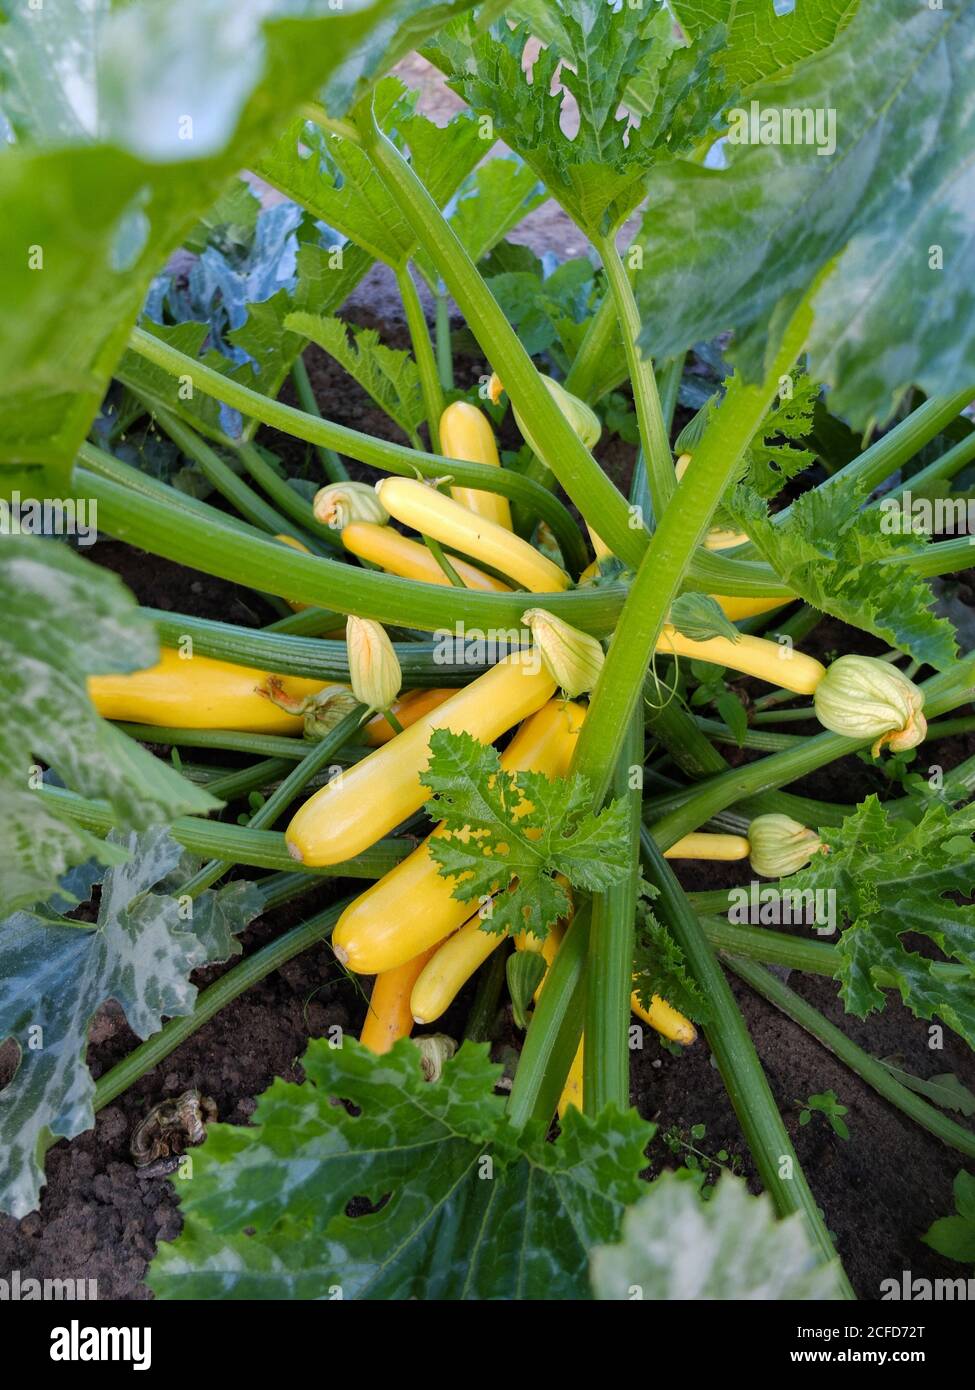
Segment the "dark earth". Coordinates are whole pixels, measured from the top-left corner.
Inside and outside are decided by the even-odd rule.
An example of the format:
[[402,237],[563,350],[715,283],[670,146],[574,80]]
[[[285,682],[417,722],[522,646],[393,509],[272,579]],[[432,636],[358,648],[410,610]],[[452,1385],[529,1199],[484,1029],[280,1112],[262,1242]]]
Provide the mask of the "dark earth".
[[[100,1299],[148,1299],[144,1276],[159,1241],[173,1238],[181,1228],[175,1182],[136,1168],[128,1152],[132,1131],[157,1102],[192,1088],[214,1099],[221,1122],[247,1124],[257,1097],[276,1076],[301,1079],[299,1060],[310,1038],[322,1037],[334,1024],[357,1035],[364,1015],[367,985],[343,974],[325,944],[294,959],[239,998],[100,1114],[93,1131],[51,1149],[41,1209],[18,1222],[0,1215],[0,1276],[97,1279]],[[952,1180],[965,1161],[881,1099],[812,1038],[732,977],[732,985],[808,1178],[859,1298],[878,1299],[882,1280],[908,1270],[928,1278],[956,1278],[968,1271],[930,1250],[920,1239],[935,1219],[953,1212]],[[675,1056],[647,1029],[643,1049],[633,1052],[631,1100],[659,1128],[648,1152],[650,1172],[679,1165],[694,1149],[709,1159],[726,1150],[726,1163],[757,1182],[742,1134],[704,1039]],[[942,1050],[928,1050],[928,1028],[889,996],[886,1011],[863,1022],[845,1014],[834,983],[793,972],[788,983],[865,1049],[924,1078],[949,1071],[975,1090],[975,1056],[947,1029]],[[276,616],[251,592],[103,539],[89,555],[121,575],[144,605],[259,626]],[[313,348],[305,357],[322,411],[329,418],[374,434],[387,434],[388,422],[330,360]],[[345,315],[357,323],[377,327],[391,346],[409,345],[393,285],[375,269],[350,301]],[[882,787],[879,776],[853,757],[821,770],[793,788],[828,801],[851,803]],[[247,954],[357,885],[325,882],[319,890],[260,919],[242,937]],[[96,1080],[138,1043],[116,1004],[101,1009],[90,1032],[89,1065]],[[513,238],[575,254],[582,252],[558,214],[544,207]],[[821,1114],[800,1127],[799,1114],[806,1096],[831,1089],[848,1109],[849,1140],[839,1139]],[[862,636],[827,621],[802,646],[813,654],[865,647]],[[701,889],[747,881],[747,871],[735,866],[681,868],[684,886]],[[259,437],[299,471],[319,477],[304,445],[266,430]],[[496,1018],[491,1040],[496,1058],[517,1046],[519,1036],[506,1005]],[[459,1038],[474,986],[469,986],[434,1029]],[[633,461],[629,446],[615,444],[602,463],[622,487]],[[975,741],[955,739],[938,743],[938,759],[947,770],[975,750]],[[460,363],[458,385],[476,380],[485,363]],[[229,967],[198,970],[193,980],[203,988]],[[723,748],[731,762],[748,756]],[[692,1138],[692,1127],[704,1125],[704,1137]],[[232,756],[206,752],[208,762]]]

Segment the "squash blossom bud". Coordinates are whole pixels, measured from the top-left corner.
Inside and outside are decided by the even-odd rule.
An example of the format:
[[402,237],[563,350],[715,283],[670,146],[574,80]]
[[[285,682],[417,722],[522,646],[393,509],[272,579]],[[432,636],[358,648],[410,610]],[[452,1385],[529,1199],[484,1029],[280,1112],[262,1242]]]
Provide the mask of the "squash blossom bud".
[[530,629],[546,670],[568,698],[573,698],[595,687],[605,659],[603,650],[597,639],[573,627],[544,609],[535,608],[524,611],[521,622]]
[[350,616],[347,621],[346,639],[352,689],[356,700],[375,710],[387,710],[396,698],[402,686],[401,668],[391,642],[383,627],[373,620]]
[[268,684],[268,695],[273,704],[303,718],[304,723],[303,736],[310,741],[320,741],[346,717],[358,708],[360,703],[345,685],[328,685],[316,693],[299,698],[289,697],[278,680],[272,679]]
[[748,833],[751,866],[756,873],[767,878],[779,878],[791,875],[806,865],[824,847],[817,833],[783,814],[760,815],[751,821]]
[[921,743],[926,736],[927,726],[923,713],[924,694],[909,678],[891,664],[868,656],[846,655],[838,658],[827,670],[814,693],[815,713],[824,727],[847,737],[863,739],[874,738],[870,754],[875,758],[886,744],[894,752],[907,750]]
[[316,521],[334,530],[340,531],[353,522],[369,522],[383,526],[390,518],[381,502],[374,487],[368,484],[350,481],[328,485],[317,492],[313,501],[313,510]]
[[[553,399],[569,422],[577,435],[586,448],[591,450],[598,441],[601,433],[601,425],[598,417],[588,405],[551,378],[545,375],[541,378]],[[515,420],[524,440],[536,454],[541,454],[535,441],[518,411],[513,407]],[[504,388],[495,373],[488,384],[488,394],[493,403],[497,403]]]
[[435,1082],[439,1080],[442,1074],[444,1063],[457,1052],[457,1044],[455,1040],[444,1034],[432,1034],[409,1039],[419,1051],[424,1081]]

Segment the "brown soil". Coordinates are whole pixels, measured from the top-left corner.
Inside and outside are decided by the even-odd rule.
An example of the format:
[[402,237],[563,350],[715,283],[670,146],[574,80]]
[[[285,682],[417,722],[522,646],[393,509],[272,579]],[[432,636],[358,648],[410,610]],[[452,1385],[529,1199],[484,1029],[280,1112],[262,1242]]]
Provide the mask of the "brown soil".
[[[39,1211],[18,1222],[0,1216],[0,1275],[97,1278],[101,1298],[139,1299],[149,1297],[143,1278],[158,1241],[174,1237],[180,1227],[175,1183],[137,1171],[128,1155],[131,1130],[157,1101],[193,1086],[215,1099],[221,1121],[246,1124],[257,1096],[276,1076],[299,1077],[297,1062],[310,1038],[323,1036],[334,1023],[357,1034],[365,1010],[362,989],[340,971],[326,945],[296,959],[238,999],[99,1115],[93,1130],[50,1151],[46,1187]],[[803,1165],[859,1296],[876,1300],[881,1280],[907,1269],[922,1277],[957,1277],[961,1270],[920,1243],[933,1220],[952,1211],[951,1183],[964,1160],[901,1116],[811,1038],[735,980],[731,982]],[[737,1120],[703,1039],[677,1057],[647,1031],[644,1049],[633,1053],[631,1100],[660,1129],[649,1153],[654,1169],[678,1163],[661,1136],[669,1130],[711,1157],[723,1149],[748,1177],[755,1176]],[[927,1027],[895,1002],[864,1023],[845,1015],[832,982],[793,973],[790,985],[875,1056],[893,1058],[921,1077],[950,1071],[975,1088],[975,1057],[949,1032],[942,1051],[929,1051]],[[120,573],[143,604],[257,626],[272,616],[251,592],[111,542],[101,542],[93,558]],[[318,400],[328,417],[368,432],[386,434],[388,422],[328,359],[311,353],[307,359]],[[406,345],[406,335],[394,290],[380,270],[363,282],[346,312],[358,323],[375,324],[392,345]],[[801,789],[823,799],[851,803],[878,787],[876,778],[857,759],[847,759],[806,779]],[[96,1080],[137,1043],[117,1005],[101,1009],[92,1030],[88,1061]],[[259,921],[244,936],[248,953],[353,886],[332,885]],[[579,253],[561,213],[544,207],[518,233],[539,250],[551,246],[563,255]],[[820,1115],[800,1128],[798,1101],[831,1088],[848,1108],[849,1141],[838,1139]],[[267,430],[262,438],[299,472],[306,464],[305,446]],[[716,887],[739,878],[730,865],[716,873],[682,871],[688,888]],[[805,648],[822,653],[842,644],[838,625],[825,623]],[[622,486],[631,465],[629,451],[614,445],[604,465]],[[938,745],[946,768],[972,752],[970,739]],[[459,1034],[471,987],[436,1028]],[[496,1051],[517,1038],[508,1010],[498,1016],[494,1036]],[[222,973],[216,966],[195,977],[202,987]],[[470,361],[463,381],[476,379],[485,364]],[[704,1124],[705,1137],[692,1141],[690,1130]]]

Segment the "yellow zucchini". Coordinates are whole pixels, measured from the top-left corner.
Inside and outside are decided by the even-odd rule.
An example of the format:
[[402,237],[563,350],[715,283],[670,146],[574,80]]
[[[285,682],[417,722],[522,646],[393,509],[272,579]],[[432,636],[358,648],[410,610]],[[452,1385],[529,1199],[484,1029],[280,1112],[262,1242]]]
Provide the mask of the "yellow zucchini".
[[559,1120],[563,1118],[567,1109],[573,1106],[581,1111],[583,1107],[584,1038],[581,1037],[560,1096],[557,1109]]
[[[441,452],[448,458],[500,467],[500,461],[494,436],[490,423],[482,412],[468,402],[458,401],[448,406],[441,415],[440,426]],[[512,522],[509,500],[505,496],[462,486],[452,486],[450,490],[452,498],[475,514],[487,518],[511,532]]]
[[635,990],[631,997],[631,1010],[641,1019],[663,1036],[673,1041],[689,1046],[696,1040],[697,1034],[694,1024],[665,1000],[656,995],[652,996],[650,1009],[644,1009]]
[[482,562],[532,592],[554,592],[566,589],[570,582],[568,575],[529,544],[496,523],[476,514],[421,481],[401,477],[387,477],[376,484],[376,490],[385,509],[400,522],[423,535],[427,535],[453,550]]
[[[355,972],[367,974],[387,970],[409,959],[452,932],[471,916],[471,904],[452,897],[453,879],[442,877],[429,849],[431,837],[346,908],[333,933],[332,944],[340,960]],[[552,700],[523,724],[503,754],[500,762],[507,771],[533,770],[551,777],[565,775],[585,712],[578,705]]]
[[444,1013],[463,986],[505,939],[505,935],[483,930],[480,914],[476,913],[467,922],[436,949],[417,978],[410,997],[410,1009],[414,1022],[422,1024],[432,1022]]
[[[391,528],[366,522],[354,522],[345,527],[341,535],[342,543],[346,549],[360,558],[380,566],[387,572],[401,577],[449,587],[450,580],[426,545],[406,537]],[[474,591],[509,592],[511,587],[458,557],[448,554],[448,559],[466,586]]]
[[655,649],[662,655],[675,655],[729,667],[798,693],[809,695],[813,693],[825,673],[825,667],[814,658],[764,638],[745,635],[736,642],[724,637],[715,637],[701,641],[694,641],[682,635],[672,625],[665,625]]
[[747,858],[750,852],[750,841],[743,836],[702,832],[693,832],[681,838],[664,852],[664,857],[670,859],[680,859],[726,861],[735,861]]
[[[302,805],[287,827],[286,838],[291,855],[300,862],[313,866],[337,863],[357,855],[422,807],[429,794],[420,777],[429,760],[429,739],[434,729],[445,728],[457,733],[466,732],[487,744],[539,709],[554,694],[554,683],[544,670],[534,671],[529,653],[517,651],[382,746],[319,790]],[[376,966],[363,972],[372,973],[388,966]],[[405,953],[407,957],[418,953],[420,946]]]
[[378,1055],[388,1052],[399,1039],[409,1037],[414,1026],[410,1006],[410,996],[415,983],[433,952],[434,947],[400,966],[376,976],[367,1013],[360,1035],[360,1042]]
[[175,649],[162,647],[160,661],[151,668],[127,674],[116,673],[88,678],[88,693],[99,714],[108,719],[191,729],[206,728],[277,734],[301,734],[303,719],[276,706],[269,697],[272,688],[297,701],[321,691],[327,682],[272,673],[199,655],[183,659]]

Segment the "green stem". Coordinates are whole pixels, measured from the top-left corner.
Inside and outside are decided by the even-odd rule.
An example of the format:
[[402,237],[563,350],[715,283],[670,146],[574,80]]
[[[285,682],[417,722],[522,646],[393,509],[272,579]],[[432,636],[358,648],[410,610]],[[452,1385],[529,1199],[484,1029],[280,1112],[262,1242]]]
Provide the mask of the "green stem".
[[[303,358],[300,354],[294,361],[291,373],[293,383],[300,406],[305,413],[321,419],[321,414]],[[343,482],[349,480],[348,470],[335,450],[322,444],[318,444],[317,451],[325,475],[331,482]]]
[[[237,864],[279,871],[294,871],[295,862],[288,851],[283,834],[183,815],[170,823],[169,832],[176,841],[194,853],[207,858],[217,858]],[[382,839],[354,858],[338,864],[303,870],[320,878],[378,879],[394,867],[415,847],[408,839]],[[117,816],[107,804],[88,800],[64,789],[44,786],[37,793],[56,815],[76,822],[94,834],[103,836],[117,825]]]
[[687,572],[696,547],[703,541],[713,514],[775,394],[779,377],[789,369],[803,347],[810,320],[809,307],[803,302],[785,332],[780,350],[761,386],[747,386],[734,377],[664,515],[657,518],[657,527],[632,585],[578,739],[573,768],[589,779],[596,805],[603,799],[631,713],[640,693],[652,653],[678,587]]
[[210,794],[229,804],[276,780],[291,770],[291,762],[283,759],[271,758],[245,768],[232,770],[209,784],[207,788]]
[[688,902],[697,914],[702,929],[713,947],[723,953],[732,953],[763,962],[831,978],[835,977],[840,968],[835,947],[825,942],[794,936],[764,928],[731,923],[725,917],[701,916],[701,912],[728,911],[728,890],[715,890],[710,892],[687,894]]
[[[585,546],[578,527],[563,506],[545,489],[511,470],[460,460],[450,460],[387,441],[314,417],[255,391],[188,356],[137,327],[130,334],[129,348],[174,377],[189,375],[197,389],[259,421],[313,444],[323,444],[340,449],[345,455],[383,471],[407,477],[438,477],[450,473],[458,484],[503,494],[536,510],[555,533],[568,564],[581,570],[587,562]],[[575,440],[575,435],[543,386],[543,395]]]
[[915,496],[923,495],[936,484],[951,478],[975,458],[975,428],[968,435],[938,459],[898,485],[889,492],[884,499],[878,499],[869,505],[869,511],[878,508],[883,500],[899,497],[908,490]]
[[468,587],[448,559],[439,542],[425,534],[421,536],[426,546],[437,562],[441,570],[454,588],[464,589]]
[[[646,804],[644,809],[646,818],[657,817],[651,825],[654,839],[663,851],[724,809],[758,793],[781,787],[837,759],[871,744],[872,738],[856,739],[825,732],[805,740],[801,746],[715,776],[705,784]],[[952,673],[940,673],[923,684],[926,713],[941,713],[971,699],[970,670],[963,666]]]
[[585,1012],[586,969],[591,913],[589,903],[578,907],[545,978],[545,983],[528,1028],[509,1100],[508,1113],[513,1125],[520,1130],[532,1119],[546,1126],[553,1116],[583,1031]]
[[661,518],[676,489],[676,481],[668,435],[652,363],[649,359],[642,357],[637,343],[642,325],[631,285],[613,237],[605,236],[595,243],[603,263],[618,316],[634,398],[643,453],[646,462],[650,492],[655,516]]
[[597,310],[589,322],[584,337],[563,384],[568,391],[592,404],[607,390],[625,378],[625,365],[621,361],[621,369],[615,382],[607,382],[605,376],[605,363],[614,357],[614,342],[619,331],[619,324],[613,295],[608,290],[604,295]]
[[441,453],[439,423],[445,404],[437,364],[426,318],[416,285],[406,263],[396,269],[395,274],[406,317],[414,356],[418,369],[431,447],[434,453]]
[[[332,761],[335,755],[359,729],[366,707],[360,704],[347,715],[317,743],[306,747],[305,755],[249,820],[248,827],[255,830],[270,829],[312,778]],[[191,897],[197,896],[221,877],[231,866],[227,861],[216,859],[202,866],[183,887],[182,892]]]
[[686,360],[686,353],[681,353],[663,364],[658,374],[658,382],[662,412],[669,437],[678,400],[679,389]]
[[[182,564],[245,585],[318,606],[331,607],[388,624],[452,631],[459,620],[476,630],[518,628],[524,607],[523,596],[439,587],[360,568],[292,550],[271,538],[243,537],[214,509],[207,509],[213,519],[148,499],[82,469],[76,469],[74,482],[98,503],[100,529],[119,539]],[[575,626],[599,635],[611,631],[622,600],[622,586],[544,595],[545,607]],[[484,473],[496,474],[505,470],[483,466]]]
[[627,505],[607,476],[601,470],[547,390],[537,370],[465,248],[405,158],[375,124],[364,135],[367,151],[379,175],[420,244],[437,266],[445,284],[488,360],[501,378],[514,407],[532,427],[532,435],[541,445],[543,462],[550,467],[584,517],[598,518],[600,533],[616,555],[635,567],[643,553],[647,538],[629,527]]
[[[154,409],[155,419],[182,451],[195,461],[214,488],[251,524],[273,535],[293,529],[287,517],[270,504],[236,474],[196,432],[173,413],[157,405]],[[309,534],[298,537],[313,550],[321,549]]]
[[624,880],[594,897],[588,956],[583,1091],[585,1114],[596,1117],[610,1103],[625,1111],[629,1104],[629,1056],[628,1035],[632,986],[636,908],[640,871],[639,863],[641,788],[633,785],[633,770],[643,768],[643,720],[638,707],[633,713],[614,776],[613,795],[626,803],[629,870]]
[[187,729],[169,726],[157,726],[115,721],[115,727],[127,735],[141,742],[170,745],[178,747],[208,747],[244,753],[258,757],[286,759],[290,762],[300,760],[307,750],[303,739],[288,736],[259,734],[237,731],[213,729]]
[[[837,1260],[836,1252],[785,1127],[744,1020],[720,966],[674,874],[646,830],[641,835],[645,870],[658,891],[655,908],[673,931],[694,976],[712,1010],[712,1020],[703,1028],[760,1175],[780,1218],[800,1212],[813,1243],[824,1262]],[[839,1273],[846,1298],[854,1296],[840,1268]]]
[[[301,529],[297,537],[314,552],[324,553],[328,550],[344,553],[339,536],[328,527],[317,521],[310,503],[290,486],[261,454],[256,444],[245,442],[238,446],[238,454],[245,468],[280,510],[283,516],[296,523]],[[294,534],[294,527],[288,526],[283,529],[283,534]],[[276,534],[282,534],[280,526]]]
[[872,1088],[916,1123],[943,1142],[971,1158],[975,1157],[975,1135],[939,1111],[920,1096],[899,1082],[882,1063],[854,1043],[826,1018],[770,972],[753,962],[732,956],[728,960],[729,966],[739,977],[821,1043]]
[[156,1066],[232,1001],[301,952],[329,937],[342,912],[351,900],[347,898],[290,930],[233,967],[199,995],[190,1014],[170,1019],[161,1030],[137,1047],[101,1077],[96,1085],[93,1106],[96,1112],[115,1099]]
[[445,292],[439,290],[435,295],[435,345],[438,370],[441,386],[444,392],[454,391],[454,377],[451,342],[450,317],[448,298]]
[[507,948],[503,946],[495,950],[480,970],[475,994],[464,1029],[464,1039],[474,1042],[487,1041],[496,1015],[506,975]]

